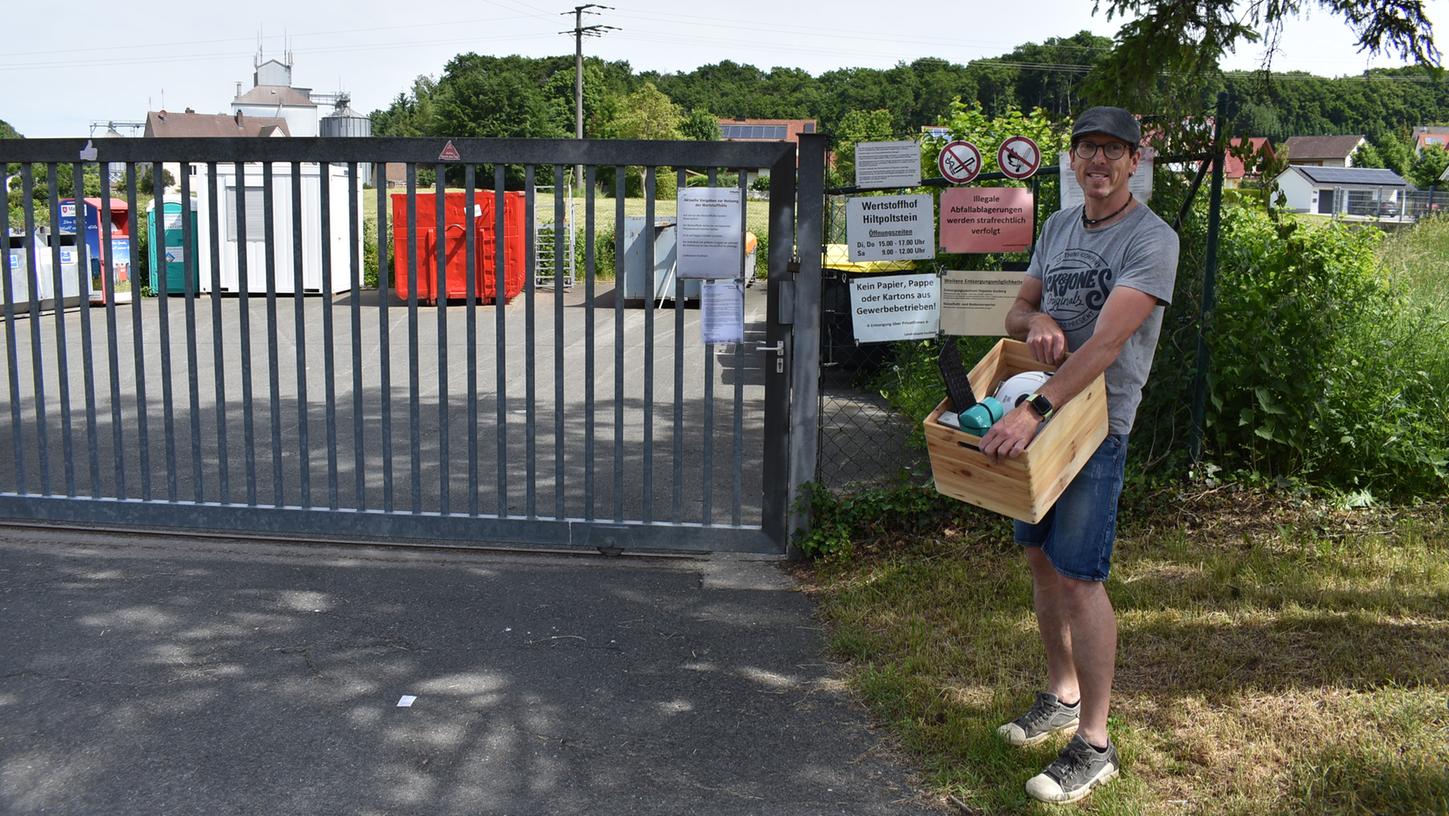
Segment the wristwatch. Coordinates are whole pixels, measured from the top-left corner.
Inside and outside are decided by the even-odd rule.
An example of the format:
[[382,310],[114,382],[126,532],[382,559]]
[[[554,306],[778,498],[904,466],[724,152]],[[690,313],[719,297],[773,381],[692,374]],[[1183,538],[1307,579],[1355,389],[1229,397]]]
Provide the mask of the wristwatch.
[[1045,396],[1039,393],[1032,393],[1026,397],[1025,402],[1029,403],[1038,414],[1042,421],[1046,421],[1055,410],[1050,400]]

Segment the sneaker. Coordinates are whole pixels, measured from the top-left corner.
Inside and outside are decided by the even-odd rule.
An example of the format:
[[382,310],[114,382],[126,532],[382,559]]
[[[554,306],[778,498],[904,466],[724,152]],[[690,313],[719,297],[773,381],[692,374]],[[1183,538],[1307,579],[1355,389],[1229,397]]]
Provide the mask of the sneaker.
[[1038,692],[1035,701],[1027,712],[1013,721],[998,727],[997,732],[1004,741],[1013,746],[1029,746],[1041,742],[1054,734],[1076,728],[1079,721],[1079,705],[1063,705],[1055,695],[1045,692]]
[[1050,803],[1071,803],[1086,797],[1093,789],[1106,783],[1118,775],[1120,764],[1116,747],[1109,741],[1106,751],[1100,752],[1094,748],[1080,735],[1075,735],[1052,764],[1026,783],[1026,791],[1033,799]]

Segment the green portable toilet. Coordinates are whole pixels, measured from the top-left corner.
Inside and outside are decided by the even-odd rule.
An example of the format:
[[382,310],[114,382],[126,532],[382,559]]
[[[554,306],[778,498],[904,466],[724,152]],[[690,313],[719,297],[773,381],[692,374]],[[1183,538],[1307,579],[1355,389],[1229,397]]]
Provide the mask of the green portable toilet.
[[[182,217],[182,203],[176,199],[166,199],[163,204],[163,217],[164,223],[166,286],[168,294],[184,294],[187,290],[188,269],[193,293],[197,285],[196,264],[188,263]],[[161,267],[157,257],[158,246],[154,200],[147,205],[149,280],[150,290],[155,294],[160,294],[158,271]],[[198,238],[196,201],[193,196],[188,213],[193,244],[193,249]]]

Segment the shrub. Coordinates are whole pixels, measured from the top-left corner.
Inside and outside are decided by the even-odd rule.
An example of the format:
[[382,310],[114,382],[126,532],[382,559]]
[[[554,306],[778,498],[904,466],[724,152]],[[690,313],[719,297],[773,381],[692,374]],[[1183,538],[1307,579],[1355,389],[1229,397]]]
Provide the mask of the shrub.
[[1254,212],[1233,209],[1224,214],[1218,304],[1209,336],[1212,364],[1207,424],[1213,459],[1226,468],[1250,470],[1271,477],[1295,477],[1320,487],[1400,498],[1415,495],[1441,496],[1449,485],[1449,418],[1441,396],[1449,387],[1449,332],[1442,315],[1397,293],[1379,267],[1374,251],[1381,233],[1333,224],[1313,227],[1293,221],[1278,223]]

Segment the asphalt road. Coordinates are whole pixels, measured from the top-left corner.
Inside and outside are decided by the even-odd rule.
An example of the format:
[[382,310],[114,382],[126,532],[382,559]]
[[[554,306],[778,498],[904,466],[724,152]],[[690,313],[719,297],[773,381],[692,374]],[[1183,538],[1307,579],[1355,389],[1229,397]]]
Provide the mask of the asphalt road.
[[542,556],[267,544],[258,542],[101,535],[0,529],[0,812],[19,815],[308,814],[928,814],[942,811],[919,793],[908,767],[884,745],[826,657],[810,604],[776,562],[743,558],[653,559]]

